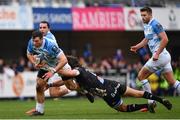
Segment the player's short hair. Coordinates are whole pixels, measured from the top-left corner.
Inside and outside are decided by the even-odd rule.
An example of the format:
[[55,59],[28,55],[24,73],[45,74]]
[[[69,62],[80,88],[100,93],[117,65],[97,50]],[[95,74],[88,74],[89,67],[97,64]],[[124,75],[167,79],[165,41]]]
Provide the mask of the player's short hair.
[[149,7],[144,7],[139,10],[142,12],[146,11],[148,13],[152,14],[152,9]]
[[41,40],[43,37],[42,31],[41,33],[39,30],[36,30],[32,32],[32,39],[35,39],[33,38],[39,37]]
[[67,56],[68,63],[72,68],[72,69],[76,67],[80,67],[81,65],[79,63],[78,58],[77,58],[73,56]]
[[40,23],[48,24],[47,25],[49,29],[50,27],[50,26],[49,22],[45,21],[41,21]]

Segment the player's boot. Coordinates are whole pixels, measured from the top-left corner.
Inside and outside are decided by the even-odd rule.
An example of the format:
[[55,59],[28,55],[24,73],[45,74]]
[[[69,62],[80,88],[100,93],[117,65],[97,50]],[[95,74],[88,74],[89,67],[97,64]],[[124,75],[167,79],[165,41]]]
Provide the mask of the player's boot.
[[27,111],[26,114],[30,115],[37,110],[34,108],[32,109]]
[[173,109],[172,108],[172,105],[169,100],[165,99],[164,98],[162,104],[169,110]]
[[154,103],[149,103],[148,106],[148,111],[151,113],[155,113],[156,102],[152,102]]
[[43,116],[45,114],[37,111],[34,112],[30,115],[33,116]]
[[37,109],[34,108],[30,110],[25,113],[31,116],[33,116],[44,115],[44,113],[41,113],[35,110]]

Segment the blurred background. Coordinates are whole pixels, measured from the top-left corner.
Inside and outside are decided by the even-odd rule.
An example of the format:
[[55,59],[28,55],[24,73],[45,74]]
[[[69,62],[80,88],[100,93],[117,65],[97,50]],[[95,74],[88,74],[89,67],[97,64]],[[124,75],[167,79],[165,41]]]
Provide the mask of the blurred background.
[[[0,98],[14,98],[35,97],[35,87],[36,81],[35,81],[37,70],[34,69],[32,64],[26,59],[26,50],[27,44],[31,36],[32,31],[38,28],[39,22],[45,20],[49,22],[51,27],[51,31],[55,36],[60,47],[68,55],[73,55],[78,57],[80,62],[94,72],[103,77],[117,80],[126,81],[127,85],[136,89],[141,89],[141,85],[137,79],[137,74],[143,65],[151,55],[146,47],[139,50],[137,54],[130,52],[130,46],[134,45],[142,40],[144,36],[143,31],[143,27],[139,11],[140,8],[146,6],[151,6],[153,10],[153,16],[162,24],[165,29],[169,39],[169,43],[167,48],[171,55],[172,59],[172,64],[175,78],[180,81],[180,42],[179,38],[180,30],[180,0],[0,0],[0,35],[1,39],[0,56]],[[149,77],[149,79],[154,94],[163,95],[176,96],[174,89],[170,86],[167,83],[161,75],[161,71],[158,71]],[[72,94],[72,96],[76,95],[78,94]]]

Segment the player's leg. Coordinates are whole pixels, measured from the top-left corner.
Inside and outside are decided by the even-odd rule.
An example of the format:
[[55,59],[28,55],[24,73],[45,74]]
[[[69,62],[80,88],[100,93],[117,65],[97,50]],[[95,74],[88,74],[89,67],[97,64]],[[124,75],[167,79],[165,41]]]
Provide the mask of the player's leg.
[[[138,77],[139,81],[143,84],[142,85],[143,90],[148,92],[151,93],[151,87],[148,80],[147,79],[152,73],[145,65],[140,71],[138,75]],[[152,100],[148,100],[148,103],[153,103],[153,101]]]
[[180,82],[179,81],[174,79],[174,76],[172,71],[167,72],[163,73],[163,75],[169,84],[173,86],[178,94],[179,96],[180,94]]
[[37,78],[36,93],[36,102],[37,100],[36,105],[36,111],[40,112],[40,113],[44,114],[44,103],[45,101],[44,88],[46,85],[47,84],[46,81],[42,80],[44,79],[38,78]]
[[37,81],[36,84],[36,108],[34,108],[26,112],[26,114],[35,116],[38,115],[44,115],[44,103],[45,99],[44,92],[44,87],[46,86],[46,82],[42,79],[38,77],[36,81]]
[[55,74],[48,80],[48,84],[52,86],[49,88],[49,92],[50,96],[55,97],[60,97],[70,92],[70,90],[69,90],[64,86],[65,87],[60,87],[64,85],[64,82],[62,80],[61,75],[60,77],[57,73]]
[[180,95],[180,82],[176,80],[175,79],[174,77],[172,68],[171,63],[171,57],[169,53],[169,52],[166,51],[165,53],[160,56],[162,59],[161,61],[163,64],[164,65],[162,73],[163,73],[163,75],[169,84],[173,86],[176,90],[179,95]]
[[148,110],[148,104],[131,104],[127,105],[123,103],[123,104],[120,105],[116,108],[114,108],[118,111],[125,112],[132,112],[140,110],[144,108],[147,108]]
[[80,84],[77,84],[74,80],[70,79],[65,81],[64,82],[65,86],[69,89],[72,90],[76,90],[77,91],[81,89],[79,85]]
[[109,106],[117,110],[117,111],[126,112],[132,112],[137,111],[144,108],[148,108],[148,104],[127,104],[129,105],[124,104],[122,99],[118,96],[112,97],[109,96],[109,97],[104,98],[104,99]]
[[45,82],[42,78],[42,76],[48,71],[40,69],[37,76],[36,85],[36,108],[28,111],[26,113],[30,115],[44,115],[44,104],[45,98],[44,93],[44,89],[47,84],[46,81]]
[[62,85],[64,86],[56,87],[51,87],[49,88],[49,92],[51,97],[60,97],[65,95],[69,93],[71,91],[67,89],[66,86]]
[[42,79],[38,77],[37,76],[36,89],[36,107],[26,112],[26,114],[31,115],[35,115],[33,116],[40,115],[44,115],[44,103],[45,99],[44,92],[44,86],[46,86],[46,82]]
[[[129,87],[127,87],[126,92],[123,94],[126,96],[130,96],[134,97],[141,98],[149,99],[157,101],[164,105],[166,108],[170,110],[172,108],[172,104],[167,100],[163,98],[158,97],[158,96],[153,95],[150,93],[146,91],[141,91],[133,89]],[[149,112],[156,112],[152,110],[152,111]],[[150,104],[150,108],[151,107],[152,104]],[[148,109],[150,110],[152,109]]]
[[[173,74],[173,72],[170,60],[169,61],[164,67],[162,73],[164,77],[171,86],[173,86],[178,94],[179,96],[180,94],[180,83],[177,79],[176,81]],[[170,58],[170,55],[166,56]]]

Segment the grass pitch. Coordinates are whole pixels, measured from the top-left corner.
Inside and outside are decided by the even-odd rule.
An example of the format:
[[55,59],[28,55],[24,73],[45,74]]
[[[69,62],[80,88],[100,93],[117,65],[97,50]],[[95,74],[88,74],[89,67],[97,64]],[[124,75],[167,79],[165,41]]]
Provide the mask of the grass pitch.
[[[118,112],[108,106],[102,99],[96,98],[94,103],[90,103],[87,99],[83,98],[67,98],[56,100],[50,99],[46,100],[45,105],[45,115],[43,116],[29,116],[25,114],[26,111],[34,107],[35,105],[35,101],[33,100],[22,101],[16,100],[0,100],[0,119],[180,119],[180,97],[169,97],[168,99],[172,102],[173,106],[173,108],[171,111],[167,110],[164,106],[162,106],[159,102],[156,109],[156,113],[154,114],[147,112],[144,113],[139,111],[130,113],[126,113]],[[143,99],[127,98],[123,98],[124,102],[125,103],[129,104],[134,103],[143,103],[147,102],[147,101]]]

